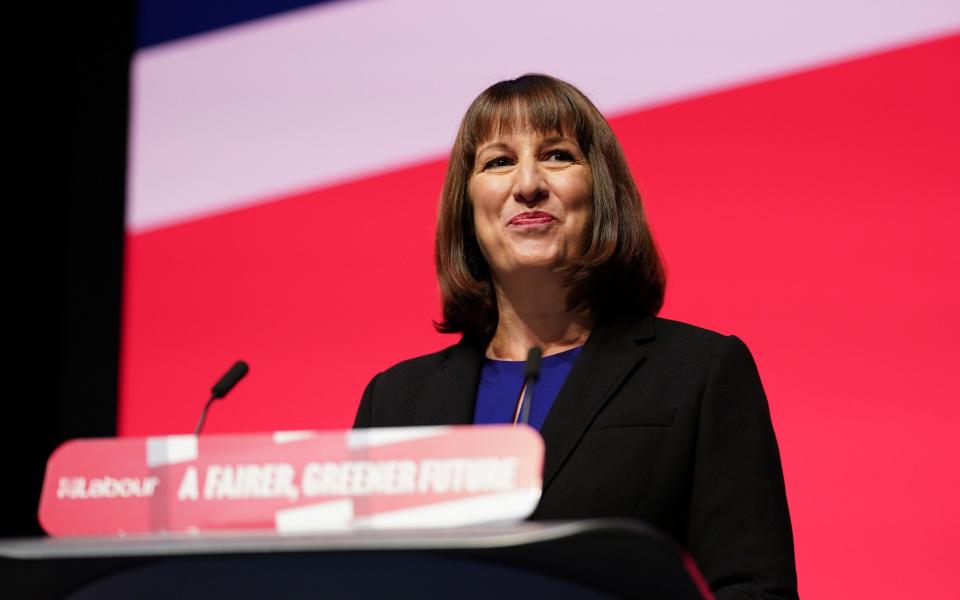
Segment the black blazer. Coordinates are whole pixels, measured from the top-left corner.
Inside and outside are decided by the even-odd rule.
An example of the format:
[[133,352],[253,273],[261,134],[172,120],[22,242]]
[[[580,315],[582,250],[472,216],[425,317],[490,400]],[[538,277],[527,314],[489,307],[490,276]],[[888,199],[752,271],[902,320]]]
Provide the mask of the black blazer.
[[[793,540],[778,449],[759,375],[748,349],[739,339],[657,317],[611,319],[598,325],[591,334],[541,428],[546,447],[543,496],[532,518],[541,520],[623,517],[642,519],[670,535],[691,553],[717,598],[797,598]],[[440,352],[405,361],[374,377],[365,390],[356,418],[355,427],[471,424],[484,349],[463,341]]]

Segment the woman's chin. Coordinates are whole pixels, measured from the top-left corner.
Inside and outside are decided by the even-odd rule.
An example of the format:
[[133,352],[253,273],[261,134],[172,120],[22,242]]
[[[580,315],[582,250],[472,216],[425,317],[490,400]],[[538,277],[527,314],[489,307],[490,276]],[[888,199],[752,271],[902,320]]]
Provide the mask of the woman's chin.
[[562,256],[554,253],[548,254],[537,254],[517,256],[506,265],[504,270],[511,272],[520,273],[530,271],[550,271],[561,265],[565,262]]

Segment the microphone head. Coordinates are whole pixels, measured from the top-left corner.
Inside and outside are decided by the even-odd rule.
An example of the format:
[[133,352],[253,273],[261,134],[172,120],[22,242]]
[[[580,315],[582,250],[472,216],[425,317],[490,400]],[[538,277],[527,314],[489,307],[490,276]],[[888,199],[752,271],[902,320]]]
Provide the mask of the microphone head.
[[217,382],[211,390],[213,398],[223,398],[249,371],[249,365],[244,361],[240,360],[235,363]]
[[533,379],[535,380],[539,378],[540,362],[543,353],[541,348],[534,346],[529,349],[524,369],[524,379]]

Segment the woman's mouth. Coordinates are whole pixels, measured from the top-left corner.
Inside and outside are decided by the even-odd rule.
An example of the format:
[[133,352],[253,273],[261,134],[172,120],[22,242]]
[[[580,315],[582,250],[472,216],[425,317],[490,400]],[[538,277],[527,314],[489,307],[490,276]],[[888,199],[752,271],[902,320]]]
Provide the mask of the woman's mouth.
[[542,225],[556,220],[554,216],[546,212],[540,211],[530,211],[521,213],[520,213],[511,218],[507,225],[520,226],[525,226]]

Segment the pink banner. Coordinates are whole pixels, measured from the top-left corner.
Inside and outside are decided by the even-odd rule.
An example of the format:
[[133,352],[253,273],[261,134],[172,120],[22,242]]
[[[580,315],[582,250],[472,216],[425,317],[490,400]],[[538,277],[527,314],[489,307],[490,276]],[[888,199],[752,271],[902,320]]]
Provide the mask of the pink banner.
[[488,426],[480,427],[419,427],[336,432],[297,431],[255,434],[75,440],[62,445],[49,459],[39,514],[44,529],[53,536],[142,533],[166,531],[243,530],[259,529],[294,532],[353,529],[445,527],[520,520],[531,514],[541,496],[543,443],[536,431],[528,427]]

